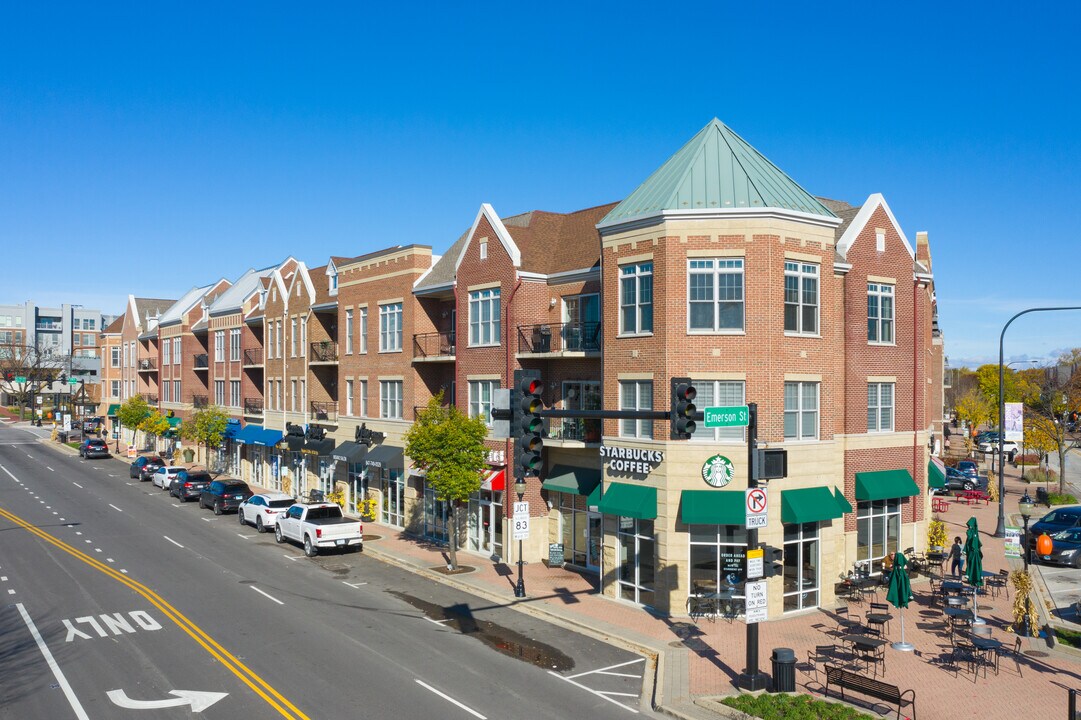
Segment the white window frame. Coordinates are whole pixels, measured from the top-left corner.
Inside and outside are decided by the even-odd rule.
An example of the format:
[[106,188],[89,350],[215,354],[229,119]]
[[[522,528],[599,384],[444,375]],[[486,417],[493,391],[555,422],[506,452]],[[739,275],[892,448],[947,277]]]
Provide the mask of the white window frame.
[[[742,380],[704,380],[692,379],[692,385],[699,392],[695,402],[699,409],[709,406],[729,406],[746,404],[746,383]],[[690,440],[697,442],[733,442],[746,443],[746,427],[706,428],[704,422],[699,422]]]
[[350,379],[346,379],[346,410],[345,414],[349,417],[353,416],[354,396],[353,398],[354,388],[354,380]]
[[367,395],[368,391],[368,382],[365,378],[358,382],[359,390],[359,406],[358,408],[360,417],[368,417],[368,399]]
[[[653,261],[619,265],[619,334],[625,336],[652,335],[654,324],[654,304]],[[628,302],[626,290],[629,286],[634,288],[634,299]],[[628,327],[627,316],[628,311],[633,312],[634,327]],[[642,301],[643,287],[648,282],[648,301]],[[647,317],[649,328],[645,329]]]
[[[820,381],[785,381],[784,386],[784,438],[786,442],[811,441],[818,440],[820,435]],[[812,435],[804,431],[804,420],[811,415],[814,420],[814,431]],[[795,388],[796,407],[789,408],[789,387]],[[795,435],[790,435],[788,429],[788,420],[790,416],[795,416]],[[809,407],[810,403],[805,391],[810,388],[814,389],[813,408]]]
[[182,402],[182,388],[180,380],[176,379],[177,380],[173,380],[173,402],[178,403]]
[[[867,416],[869,433],[878,433],[893,432],[895,425],[895,383],[883,382],[868,382],[868,411]],[[884,396],[888,395],[888,399]]]
[[298,386],[297,380],[295,378],[290,380],[290,412],[297,412],[297,404],[298,398],[297,394]]
[[[649,380],[620,380],[619,385],[619,401],[621,410],[653,410],[653,382]],[[626,438],[652,438],[652,420],[642,420],[624,419],[619,421],[619,436]],[[627,397],[627,388],[633,388],[633,399]],[[644,400],[646,387],[648,390],[649,401]]]
[[[790,335],[820,336],[820,317],[821,295],[820,268],[818,264],[793,260],[784,260],[784,333]],[[813,307],[814,311],[814,328],[809,329],[805,327],[805,318],[806,310]],[[791,306],[795,308],[795,327],[789,327],[788,310]],[[814,302],[808,302],[805,296],[808,291],[808,286],[813,282],[814,288]],[[795,280],[795,301],[790,300],[789,293],[790,280]]]
[[230,403],[232,407],[241,407],[242,403],[241,398],[241,380],[230,380]]
[[469,293],[468,307],[469,317],[469,347],[499,346],[501,339],[501,288],[489,288]]
[[402,398],[403,390],[403,382],[399,380],[395,381],[380,381],[380,417],[384,419],[403,419],[403,414]]
[[488,257],[488,245],[487,241],[481,241],[479,244],[479,260],[486,260]]
[[241,329],[232,329],[230,332],[230,337],[229,341],[230,345],[230,361],[239,361],[241,358]]
[[308,351],[307,328],[307,316],[300,317],[300,349],[302,357],[307,355]]
[[[110,364],[112,368],[120,368],[121,354],[120,349],[117,345],[110,348]],[[168,364],[166,356],[166,362],[163,364]]]
[[868,282],[868,343],[874,345],[895,345],[895,286],[890,284]]
[[282,319],[275,322],[277,329],[275,337],[276,348],[275,357],[278,358],[283,358],[283,351],[284,339],[283,335],[284,331]]
[[214,380],[214,402],[219,407],[225,407],[225,380]]
[[120,380],[111,380],[110,390],[111,394],[110,397],[114,398],[118,398],[120,395]]
[[[687,333],[692,334],[740,334],[745,332],[745,281],[744,258],[687,258]],[[712,320],[711,326],[694,327],[692,310],[694,306],[709,304]],[[721,305],[739,305],[739,324],[728,327],[721,327]],[[692,299],[692,283],[696,276],[709,278],[708,288],[709,298]],[[722,287],[722,280],[738,276],[738,299],[722,298],[722,292],[730,292],[735,289]]]
[[402,352],[403,312],[403,303],[387,303],[379,306],[380,324],[379,352]]
[[367,345],[368,318],[368,308],[359,308],[359,354],[365,354],[368,352]]
[[353,353],[353,343],[354,329],[353,324],[354,316],[354,312],[352,308],[348,308],[345,312],[345,345],[344,354],[348,355]]
[[499,380],[480,380],[478,381],[469,381],[469,417],[482,417],[487,426],[491,427],[493,423],[491,412],[494,392],[499,386]]
[[182,353],[182,345],[181,340],[183,339],[178,337],[173,339],[173,364],[177,365],[181,365],[182,361],[181,357]]
[[214,362],[219,363],[224,362],[225,358],[225,334],[224,330],[219,330],[214,332]]
[[298,337],[297,333],[298,327],[298,323],[297,318],[291,318],[291,341],[290,345],[291,349],[290,357],[297,357],[297,341]]

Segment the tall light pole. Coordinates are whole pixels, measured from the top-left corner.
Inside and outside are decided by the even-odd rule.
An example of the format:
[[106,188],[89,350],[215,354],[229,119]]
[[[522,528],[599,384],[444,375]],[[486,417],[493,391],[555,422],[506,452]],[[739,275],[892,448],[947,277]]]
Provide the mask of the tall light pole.
[[1081,310],[1081,306],[1065,306],[1060,307],[1030,308],[1017,313],[1006,322],[1000,334],[999,351],[999,428],[999,442],[998,453],[999,459],[998,476],[999,505],[997,523],[994,538],[1005,538],[1005,497],[1003,457],[1004,433],[1003,423],[1004,411],[1004,335],[1010,324],[1019,317],[1028,313],[1041,312],[1075,310]]

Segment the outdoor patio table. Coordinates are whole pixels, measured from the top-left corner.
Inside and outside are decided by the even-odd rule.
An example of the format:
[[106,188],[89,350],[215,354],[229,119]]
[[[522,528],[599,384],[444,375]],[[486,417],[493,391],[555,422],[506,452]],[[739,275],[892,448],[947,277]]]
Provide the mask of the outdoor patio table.
[[840,639],[852,646],[859,647],[866,649],[873,650],[885,645],[887,641],[881,638],[872,635],[856,634],[849,634],[841,637]]
[[972,609],[961,607],[945,607],[943,613],[954,620],[972,620],[974,616]]
[[989,637],[975,635],[971,635],[970,640],[972,644],[980,653],[980,662],[989,665],[993,665],[991,658],[1002,646],[1000,641]]
[[964,584],[960,581],[949,580],[941,582],[941,588],[943,592],[950,592],[959,593],[965,590]]

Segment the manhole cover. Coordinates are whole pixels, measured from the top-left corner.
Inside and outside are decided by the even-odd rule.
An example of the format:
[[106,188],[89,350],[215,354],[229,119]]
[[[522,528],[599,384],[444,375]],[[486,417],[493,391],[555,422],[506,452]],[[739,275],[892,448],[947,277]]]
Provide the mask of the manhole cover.
[[1035,657],[1039,658],[1048,657],[1049,653],[1043,651],[1035,650],[1031,650],[1027,651],[1024,651],[1023,654],[1030,657]]

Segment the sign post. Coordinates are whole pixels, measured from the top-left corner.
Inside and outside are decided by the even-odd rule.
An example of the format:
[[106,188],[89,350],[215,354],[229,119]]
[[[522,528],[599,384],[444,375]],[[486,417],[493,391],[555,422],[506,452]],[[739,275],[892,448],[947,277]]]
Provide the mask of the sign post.
[[[752,612],[760,619],[766,619],[758,616],[765,610],[751,610],[751,594],[752,586],[762,585],[762,598],[766,597],[765,582],[747,582],[745,612],[747,616],[746,629],[746,667],[737,679],[737,685],[741,688],[752,691],[764,690],[768,682],[768,676],[759,670],[759,651],[758,620],[751,620]],[[766,504],[764,491],[759,488],[754,472],[748,472],[747,507],[747,550],[759,549],[758,528],[765,526],[765,518]],[[747,425],[748,469],[752,468],[757,442],[757,405],[751,402],[747,407]],[[761,520],[751,521],[752,491],[754,507],[758,508],[760,502]]]
[[750,625],[763,621],[767,619],[767,583],[764,581],[756,581],[754,582],[747,582],[745,588],[745,622]]

